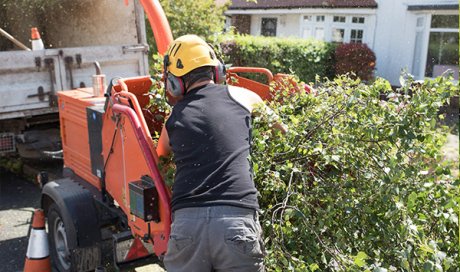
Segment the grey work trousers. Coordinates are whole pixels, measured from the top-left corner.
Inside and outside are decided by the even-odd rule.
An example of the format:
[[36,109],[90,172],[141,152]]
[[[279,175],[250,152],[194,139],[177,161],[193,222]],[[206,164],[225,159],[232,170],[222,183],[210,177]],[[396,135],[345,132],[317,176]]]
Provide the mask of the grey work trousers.
[[167,252],[164,261],[167,272],[185,271],[189,272],[226,271],[265,271],[263,263],[264,250],[261,227],[255,210],[230,206],[211,206],[207,207],[197,207],[180,209],[174,212]]

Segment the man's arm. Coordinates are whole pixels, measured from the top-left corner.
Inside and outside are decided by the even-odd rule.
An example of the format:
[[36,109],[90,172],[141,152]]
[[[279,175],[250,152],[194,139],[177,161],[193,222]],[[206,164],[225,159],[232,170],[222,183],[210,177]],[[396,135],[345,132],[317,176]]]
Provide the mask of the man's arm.
[[273,128],[274,128],[285,134],[288,132],[288,127],[284,124],[282,122],[279,116],[269,107],[264,103],[262,102],[261,104],[257,104],[256,107],[260,110],[258,111],[254,111],[254,114],[257,115],[257,113],[261,112],[268,117],[269,122],[272,124]]
[[241,87],[229,86],[229,91],[231,96],[235,100],[250,111],[252,115],[257,115],[259,112],[267,116],[270,122],[274,128],[278,130],[284,134],[288,131],[287,126],[284,125],[279,117],[271,108],[266,105],[259,95],[251,91]]
[[171,150],[169,138],[166,128],[166,124],[165,124],[162,129],[158,142],[157,146],[156,151],[159,157],[167,157],[171,152]]

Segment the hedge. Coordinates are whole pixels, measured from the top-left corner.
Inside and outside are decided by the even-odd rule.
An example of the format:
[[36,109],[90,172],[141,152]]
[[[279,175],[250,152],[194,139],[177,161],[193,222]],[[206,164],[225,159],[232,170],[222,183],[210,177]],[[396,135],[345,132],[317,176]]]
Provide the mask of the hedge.
[[[279,115],[283,123],[289,127],[289,132],[283,135],[273,130],[269,116],[259,113],[254,119],[252,132],[253,140],[251,158],[254,171],[254,181],[260,193],[261,218],[267,254],[265,261],[267,271],[371,271],[375,272],[408,271],[460,271],[458,219],[460,196],[458,175],[452,173],[455,163],[444,160],[441,151],[448,128],[438,124],[440,106],[459,93],[458,84],[442,77],[416,84],[412,77],[406,76],[402,87],[393,91],[389,82],[380,78],[367,83],[344,76],[338,76],[333,81],[325,80],[319,84],[315,95],[302,92],[288,96],[289,89],[274,92],[276,96],[268,105]],[[386,96],[388,100],[380,100],[381,94]]]
[[223,36],[219,38],[220,46],[226,63],[235,66],[242,66],[263,67],[268,69],[275,73],[285,73],[297,75],[299,79],[305,82],[314,82],[316,76],[333,78],[334,72],[334,63],[333,59],[335,48],[333,44],[321,41],[310,39],[265,37],[257,36],[238,35],[234,36]]
[[350,43],[346,43],[338,45],[335,51],[335,71],[336,75],[340,75],[348,73],[353,73],[354,77],[358,77],[363,80],[369,80],[373,79],[375,66],[376,57],[374,53],[366,44]]

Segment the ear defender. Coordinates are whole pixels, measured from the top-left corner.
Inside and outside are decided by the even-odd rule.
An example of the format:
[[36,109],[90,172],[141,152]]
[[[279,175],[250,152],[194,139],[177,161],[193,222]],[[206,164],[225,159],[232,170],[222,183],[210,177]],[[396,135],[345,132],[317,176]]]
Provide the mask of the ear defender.
[[214,76],[214,80],[216,83],[217,84],[224,84],[226,80],[226,68],[224,62],[219,60],[219,61],[217,65],[215,67]]
[[215,66],[214,75],[214,82],[217,84],[224,84],[226,80],[226,69],[225,64],[223,60],[220,55],[218,55],[216,50],[214,46],[210,43],[208,43],[208,47],[209,46],[211,50],[210,55],[212,59],[217,59],[217,65]]
[[169,55],[166,54],[164,58],[164,77],[165,91],[169,91],[173,96],[177,97],[185,94],[185,87],[183,81],[180,77],[177,77],[170,73],[167,69],[170,63],[169,60]]
[[[212,78],[216,84],[225,84],[226,76],[226,70],[225,65],[221,57],[215,53],[218,52],[214,49],[212,44],[207,43],[202,39],[195,35],[185,35],[176,39],[170,46],[164,57],[164,78],[165,90],[175,97],[185,95],[186,91],[184,79],[183,77],[187,75],[192,71],[200,67],[211,66],[215,68],[212,70],[213,74]],[[208,76],[208,74],[200,74],[191,79],[187,78],[188,83],[192,84],[202,77],[204,76]]]
[[185,87],[182,78],[174,76],[174,75],[168,72],[167,73],[167,77],[166,90],[170,92],[173,96],[177,97],[185,94]]

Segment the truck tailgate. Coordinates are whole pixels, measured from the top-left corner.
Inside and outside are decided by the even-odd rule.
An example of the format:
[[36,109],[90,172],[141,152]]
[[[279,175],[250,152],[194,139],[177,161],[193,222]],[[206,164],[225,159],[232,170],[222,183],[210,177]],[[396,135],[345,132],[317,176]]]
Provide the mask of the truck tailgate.
[[98,60],[108,81],[114,77],[127,77],[148,75],[148,63],[146,55],[148,51],[147,45],[119,45],[97,46],[56,49],[49,49],[37,51],[21,51],[1,52],[0,57],[0,120],[5,119],[29,116],[57,111],[55,101],[55,95],[57,91],[74,89],[80,87],[92,87],[92,76],[95,72],[94,62]]

